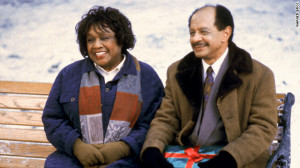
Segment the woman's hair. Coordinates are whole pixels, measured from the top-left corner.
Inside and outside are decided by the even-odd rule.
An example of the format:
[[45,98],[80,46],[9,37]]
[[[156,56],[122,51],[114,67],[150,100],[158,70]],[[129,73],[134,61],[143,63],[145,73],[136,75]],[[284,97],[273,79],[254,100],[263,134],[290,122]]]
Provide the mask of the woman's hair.
[[77,37],[77,42],[79,45],[80,51],[83,57],[87,56],[88,55],[87,48],[87,43],[86,38],[87,34],[91,27],[92,26],[96,26],[101,30],[105,30],[105,28],[108,28],[112,30],[115,34],[116,39],[119,46],[122,46],[122,53],[124,53],[128,50],[126,49],[130,49],[134,48],[135,42],[136,41],[134,35],[132,31],[131,23],[126,16],[122,14],[119,10],[109,7],[106,8],[102,6],[96,6],[92,8],[91,8],[88,13],[82,16],[81,21],[78,22],[75,28],[76,29]]

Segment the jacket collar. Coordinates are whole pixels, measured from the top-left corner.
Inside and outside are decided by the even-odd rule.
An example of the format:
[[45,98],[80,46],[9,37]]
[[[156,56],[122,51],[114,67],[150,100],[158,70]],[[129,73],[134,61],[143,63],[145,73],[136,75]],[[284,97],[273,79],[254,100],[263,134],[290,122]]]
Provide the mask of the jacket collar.
[[[187,98],[195,109],[195,110],[199,110],[201,105],[203,95],[202,94],[203,87],[202,82],[202,59],[196,57],[194,53],[195,52],[191,52],[185,56],[180,62],[177,69],[178,71],[176,75],[176,78],[180,87]],[[224,95],[235,88],[241,85],[243,82],[238,75],[242,73],[252,73],[252,60],[250,54],[244,50],[238,47],[232,42],[229,45],[229,67],[222,78],[220,86],[216,97],[220,97]]]

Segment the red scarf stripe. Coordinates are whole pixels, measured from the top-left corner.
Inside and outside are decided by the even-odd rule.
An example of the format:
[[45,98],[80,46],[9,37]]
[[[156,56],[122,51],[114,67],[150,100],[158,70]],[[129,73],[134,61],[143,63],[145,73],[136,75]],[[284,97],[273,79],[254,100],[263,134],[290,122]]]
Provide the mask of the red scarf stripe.
[[79,111],[80,115],[84,115],[97,114],[102,113],[101,105],[102,104],[98,102],[101,102],[100,89],[99,84],[98,86],[86,87],[82,87],[80,88],[79,103]]
[[[116,98],[110,120],[125,121],[132,122],[135,116],[135,112],[137,108],[138,100],[138,95],[122,92],[117,92],[116,97]],[[121,111],[123,112],[120,112]]]
[[135,111],[134,118],[132,121],[132,122],[129,127],[132,128],[133,128],[133,127],[137,120],[141,111],[142,106],[142,102],[138,101],[137,108]]

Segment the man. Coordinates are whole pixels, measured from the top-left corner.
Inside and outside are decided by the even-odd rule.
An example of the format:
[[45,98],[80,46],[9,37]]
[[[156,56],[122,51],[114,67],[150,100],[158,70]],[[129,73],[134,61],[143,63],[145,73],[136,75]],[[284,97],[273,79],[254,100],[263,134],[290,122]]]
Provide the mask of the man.
[[[234,23],[230,11],[221,5],[215,6],[205,6],[196,10],[189,18],[190,41],[193,51],[180,60],[174,63],[168,68],[165,94],[161,106],[152,122],[144,144],[142,150],[141,156],[145,166],[164,168],[173,166],[167,162],[162,153],[166,145],[172,144],[183,145],[198,145],[202,146],[217,145],[225,145],[216,157],[206,162],[197,164],[202,168],[218,168],[231,167],[260,168],[264,167],[269,156],[268,149],[276,132],[276,97],[274,77],[272,71],[262,64],[251,58],[250,54],[244,50],[237,47],[232,41],[234,29]],[[208,68],[210,71],[206,73]]]

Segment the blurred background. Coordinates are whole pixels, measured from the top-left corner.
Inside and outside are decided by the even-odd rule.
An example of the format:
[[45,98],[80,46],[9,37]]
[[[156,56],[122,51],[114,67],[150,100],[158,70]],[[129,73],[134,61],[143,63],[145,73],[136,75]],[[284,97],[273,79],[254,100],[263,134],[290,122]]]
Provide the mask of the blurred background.
[[195,9],[206,4],[221,4],[227,7],[232,13],[235,23],[235,30],[233,41],[240,47],[250,52],[253,58],[268,66],[275,74],[277,94],[291,92],[296,96],[296,102],[292,110],[291,133],[292,149],[291,168],[300,168],[300,159],[296,160],[300,154],[300,134],[298,130],[300,126],[300,108],[299,104],[300,92],[300,46],[300,27],[296,27],[296,4],[299,0],[275,0],[263,1],[255,0],[249,1],[227,0],[206,0],[157,0],[153,1],[143,0],[88,0],[84,1],[76,0],[0,0],[0,80],[47,82],[53,82],[59,71],[67,65],[77,60],[82,59],[76,41],[75,25],[90,8],[97,5],[110,6],[118,9],[128,17],[131,22],[137,41],[134,49],[129,51],[140,60],[148,63],[155,69],[164,83],[166,79],[166,70],[169,65],[191,51],[188,28],[188,18]]

